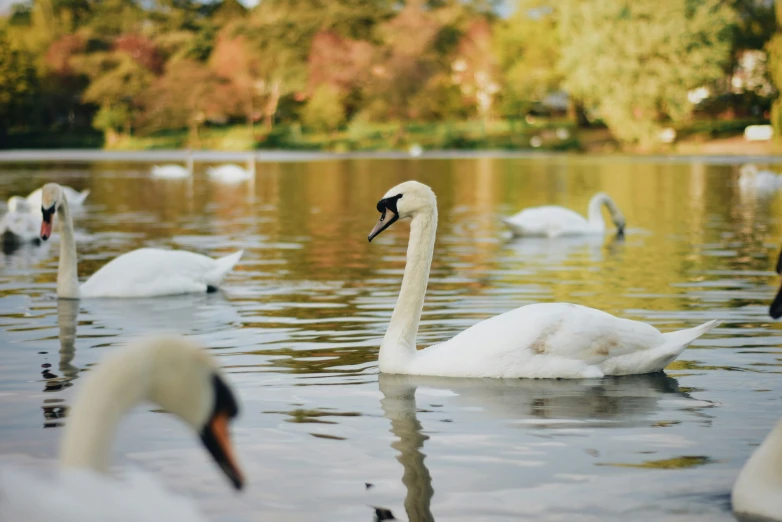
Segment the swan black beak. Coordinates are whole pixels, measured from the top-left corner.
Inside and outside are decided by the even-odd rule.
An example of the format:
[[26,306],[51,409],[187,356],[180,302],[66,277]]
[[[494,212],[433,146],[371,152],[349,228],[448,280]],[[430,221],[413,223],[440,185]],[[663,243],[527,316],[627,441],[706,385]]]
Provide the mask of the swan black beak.
[[[400,193],[399,195],[382,199],[377,203],[377,209],[381,214],[380,219],[379,220],[370,233],[368,237],[369,242],[399,219],[399,213],[397,209],[397,201],[403,196]],[[391,217],[387,219],[387,212],[392,213]]]
[[201,433],[201,440],[216,462],[237,490],[243,489],[244,477],[237,463],[230,437],[229,428],[229,423],[238,413],[238,406],[232,393],[219,376],[215,375],[213,381],[215,392],[215,401],[214,412],[204,427]]
[[55,212],[55,206],[53,205],[49,209],[41,208],[43,218],[41,228],[40,235],[41,239],[45,241],[50,237],[52,233],[52,229],[53,215]]

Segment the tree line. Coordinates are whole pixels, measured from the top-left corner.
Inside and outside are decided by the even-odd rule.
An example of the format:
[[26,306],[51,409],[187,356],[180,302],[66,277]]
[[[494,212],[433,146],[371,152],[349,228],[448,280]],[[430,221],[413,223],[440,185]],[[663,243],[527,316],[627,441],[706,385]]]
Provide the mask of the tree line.
[[[15,132],[37,130],[55,133],[76,133],[91,129],[102,131],[108,146],[129,135],[188,128],[190,145],[197,147],[203,127],[245,123],[260,142],[279,125],[298,125],[305,132],[333,132],[354,125],[396,121],[402,133],[407,123],[474,119],[484,121],[558,111],[582,126],[603,122],[618,140],[629,143],[653,144],[663,128],[702,113],[708,117],[765,116],[782,127],[782,116],[774,86],[782,84],[782,8],[767,0],[517,0],[508,14],[493,0],[263,0],[250,10],[236,0],[27,0],[0,19],[0,139]],[[559,93],[560,103],[546,103]]]

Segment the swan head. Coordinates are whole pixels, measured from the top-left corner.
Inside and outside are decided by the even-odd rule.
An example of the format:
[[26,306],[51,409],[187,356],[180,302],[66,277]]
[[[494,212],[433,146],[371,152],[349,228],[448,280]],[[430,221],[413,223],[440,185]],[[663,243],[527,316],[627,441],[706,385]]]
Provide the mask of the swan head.
[[146,350],[150,357],[149,364],[151,375],[146,398],[179,417],[200,435],[201,441],[236,489],[241,489],[244,479],[235,459],[229,433],[229,423],[238,415],[239,409],[237,400],[211,356],[205,351],[184,337],[171,335],[153,338],[146,341]]
[[61,186],[55,183],[47,183],[42,189],[41,206],[41,210],[43,218],[40,235],[41,239],[45,241],[51,236],[53,219],[55,213],[65,199],[64,192]]
[[213,358],[204,350],[190,340],[179,335],[160,335],[144,339],[121,348],[104,359],[83,385],[70,412],[60,458],[62,464],[71,467],[85,467],[105,472],[108,467],[110,437],[105,419],[116,417],[140,402],[147,401],[154,403],[179,418],[198,434],[204,446],[237,490],[242,488],[244,479],[235,457],[229,433],[229,423],[237,416],[239,409],[238,402]]
[[626,219],[613,200],[606,192],[600,192],[595,194],[592,199],[601,202],[606,206],[617,229],[617,238],[624,238],[624,233],[626,225]]
[[13,196],[8,199],[7,206],[9,212],[29,212],[32,210],[28,202],[24,197],[18,196]]
[[417,181],[407,181],[396,186],[389,190],[377,204],[377,209],[381,214],[380,219],[368,236],[369,241],[391,226],[395,222],[400,219],[410,219],[421,213],[436,211],[436,197],[431,188]]
[[741,176],[751,177],[757,174],[758,170],[756,165],[752,163],[748,163],[741,166],[739,170]]

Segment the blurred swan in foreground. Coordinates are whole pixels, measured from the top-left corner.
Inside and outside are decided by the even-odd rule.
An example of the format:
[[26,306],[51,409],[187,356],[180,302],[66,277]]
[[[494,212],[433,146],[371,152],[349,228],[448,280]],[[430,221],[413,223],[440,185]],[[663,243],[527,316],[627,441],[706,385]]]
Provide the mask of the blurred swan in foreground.
[[255,158],[252,154],[248,159],[246,168],[233,164],[226,164],[207,169],[207,173],[210,178],[216,181],[226,183],[238,183],[247,180],[254,179],[256,173]]
[[614,202],[607,194],[601,192],[594,195],[589,202],[588,211],[588,219],[577,213],[564,207],[551,205],[527,208],[510,217],[502,220],[515,236],[537,236],[554,237],[570,235],[604,234],[607,230],[605,222],[601,212],[602,206],[606,206],[617,229],[617,235],[623,235],[625,226],[625,218]]
[[782,421],[779,421],[775,427],[751,456],[739,474],[732,491],[732,498],[733,510],[739,520],[782,521]]
[[[769,309],[769,315],[775,319],[779,319],[782,315],[782,288],[781,286],[775,298],[772,302]],[[782,275],[782,251],[781,251],[777,260],[776,268],[775,270],[777,274]]]
[[445,342],[420,350],[416,350],[416,338],[433,255],[438,215],[435,195],[429,187],[414,181],[408,181],[389,190],[376,206],[382,216],[369,235],[370,241],[399,219],[411,219],[410,239],[401,290],[379,353],[379,370],[384,373],[465,377],[526,378],[598,378],[608,375],[644,374],[660,371],[671,362],[693,341],[719,324],[715,319],[695,328],[663,334],[649,324],[619,318],[595,309],[567,303],[543,303],[524,306],[478,323]]
[[770,170],[759,170],[756,165],[750,163],[742,166],[739,171],[740,173],[738,181],[739,188],[743,191],[747,191],[754,190],[764,192],[777,190],[782,184],[782,177]]
[[117,257],[101,268],[86,281],[79,286],[77,271],[77,261],[72,219],[67,201],[60,186],[51,182],[43,187],[41,239],[46,240],[51,236],[53,215],[58,213],[61,233],[60,254],[57,283],[57,295],[62,298],[105,297],[148,297],[214,291],[241,257],[243,250],[218,259],[186,251],[145,248],[135,250]]
[[151,169],[151,175],[158,178],[173,179],[178,179],[191,177],[194,169],[194,161],[192,155],[188,155],[186,161],[186,166],[175,164],[154,165]]
[[41,221],[39,211],[33,212],[33,208],[26,199],[19,196],[14,196],[8,199],[8,211],[0,220],[0,233],[4,244],[40,243],[40,227]]
[[123,479],[108,477],[111,444],[123,415],[138,403],[150,401],[178,417],[199,435],[206,448],[236,489],[241,489],[244,479],[235,459],[228,424],[238,413],[237,401],[211,356],[181,336],[160,336],[141,341],[112,353],[87,377],[69,413],[60,452],[61,471],[53,476],[42,476],[16,469],[1,469],[0,474],[0,520],[40,522],[53,520],[80,521],[203,520],[190,500],[166,493],[153,477],[140,472],[129,474]]

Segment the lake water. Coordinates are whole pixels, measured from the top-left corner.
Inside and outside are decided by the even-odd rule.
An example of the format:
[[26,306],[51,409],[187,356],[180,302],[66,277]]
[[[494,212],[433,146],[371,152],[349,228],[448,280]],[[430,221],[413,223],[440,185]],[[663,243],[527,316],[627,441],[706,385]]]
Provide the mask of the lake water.
[[[76,217],[81,279],[120,253],[144,246],[183,248],[215,256],[246,249],[240,263],[217,294],[138,300],[58,301],[54,296],[58,260],[57,233],[51,243],[3,254],[0,267],[0,455],[48,462],[55,459],[67,409],[83,373],[117,346],[145,331],[176,330],[198,339],[218,357],[243,404],[242,415],[234,425],[236,447],[249,482],[246,490],[236,495],[197,441],[179,422],[147,405],[134,410],[123,423],[114,449],[117,468],[136,466],[158,475],[169,488],[193,497],[212,519],[223,521],[371,521],[377,505],[411,521],[608,520],[731,520],[729,492],[739,468],[782,414],[782,329],[766,315],[779,278],[772,272],[782,235],[782,197],[741,196],[736,187],[737,166],[712,162],[633,161],[628,159],[479,157],[443,159],[356,159],[258,164],[256,183],[227,186],[208,181],[200,164],[192,182],[150,179],[148,163],[0,163],[0,197],[26,193],[51,180],[91,191],[85,212]],[[694,343],[664,374],[583,381],[471,380],[378,376],[376,354],[399,291],[409,226],[400,222],[370,244],[365,238],[377,219],[376,202],[392,186],[410,178],[432,185],[438,197],[440,226],[419,339],[421,347],[447,339],[479,320],[531,302],[569,301],[650,323],[665,331],[693,326],[717,317],[724,324]],[[627,217],[627,239],[509,240],[499,218],[531,205],[560,204],[584,213],[590,196],[601,189],[611,194]]]

